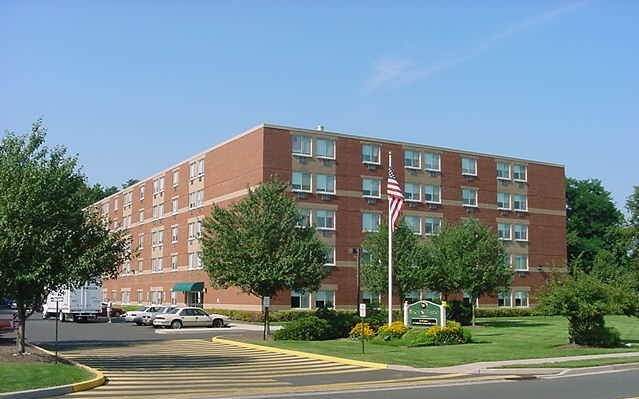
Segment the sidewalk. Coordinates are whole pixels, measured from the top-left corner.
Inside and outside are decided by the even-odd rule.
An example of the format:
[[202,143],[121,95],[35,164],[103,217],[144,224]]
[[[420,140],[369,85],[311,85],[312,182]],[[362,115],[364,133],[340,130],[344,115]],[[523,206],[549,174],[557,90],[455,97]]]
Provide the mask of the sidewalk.
[[[556,363],[570,361],[609,358],[636,357],[637,363],[639,363],[639,352],[626,352],[624,353],[619,353],[592,355],[587,355],[547,358],[541,358],[499,361],[470,363],[456,366],[433,368],[414,368],[409,366],[389,365],[389,368],[399,370],[416,370],[425,372],[448,373],[485,374],[533,374],[537,375],[550,374],[557,374],[569,370],[578,370],[578,368],[572,369],[559,367],[555,368],[535,368],[534,365],[545,363]],[[498,367],[507,366],[508,365],[531,365],[531,368],[502,369]],[[629,368],[638,366],[629,364],[618,364],[620,365],[599,366],[600,369],[606,367],[611,369],[615,367],[625,366]]]

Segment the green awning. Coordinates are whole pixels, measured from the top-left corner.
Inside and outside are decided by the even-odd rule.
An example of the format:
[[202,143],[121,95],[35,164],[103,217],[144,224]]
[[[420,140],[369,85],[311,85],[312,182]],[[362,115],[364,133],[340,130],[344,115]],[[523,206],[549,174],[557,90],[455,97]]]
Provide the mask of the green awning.
[[203,291],[204,287],[204,283],[202,282],[185,282],[183,283],[176,283],[172,289],[171,291],[176,292],[182,292],[199,291]]

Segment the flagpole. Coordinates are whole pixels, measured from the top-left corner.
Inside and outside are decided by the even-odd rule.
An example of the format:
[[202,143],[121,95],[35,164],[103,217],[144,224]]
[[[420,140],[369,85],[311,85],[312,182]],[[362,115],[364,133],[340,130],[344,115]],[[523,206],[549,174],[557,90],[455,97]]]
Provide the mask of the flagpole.
[[[393,297],[392,288],[392,279],[393,275],[392,266],[392,235],[393,225],[391,211],[391,201],[389,195],[388,202],[388,325],[392,324],[392,301]],[[392,155],[390,150],[388,154],[389,170],[392,166]]]

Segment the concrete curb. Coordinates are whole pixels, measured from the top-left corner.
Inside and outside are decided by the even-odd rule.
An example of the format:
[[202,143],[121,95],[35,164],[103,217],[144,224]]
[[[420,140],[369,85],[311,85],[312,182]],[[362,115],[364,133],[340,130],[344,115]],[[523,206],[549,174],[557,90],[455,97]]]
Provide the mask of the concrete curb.
[[[104,375],[101,371],[79,363],[69,359],[64,358],[65,360],[73,365],[85,369],[96,376],[92,379],[71,384],[60,386],[49,387],[30,390],[4,393],[0,393],[0,399],[31,399],[55,396],[63,395],[68,393],[84,391],[103,385],[105,383],[105,379]],[[55,353],[35,345],[30,345],[54,357]]]
[[326,361],[349,365],[371,368],[382,369],[387,369],[389,365],[380,363],[368,362],[323,355],[291,350],[277,348],[241,342],[217,337],[213,337],[212,341],[224,344],[247,348],[254,349],[276,353],[291,355],[313,359]]

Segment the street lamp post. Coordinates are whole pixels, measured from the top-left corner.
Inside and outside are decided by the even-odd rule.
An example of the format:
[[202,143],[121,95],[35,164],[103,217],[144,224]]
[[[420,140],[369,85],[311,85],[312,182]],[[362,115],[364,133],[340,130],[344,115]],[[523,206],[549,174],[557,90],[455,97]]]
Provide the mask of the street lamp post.
[[355,248],[351,248],[350,251],[353,255],[356,255],[356,302],[355,307],[357,308],[359,305],[361,301],[361,295],[360,276],[361,254],[361,249],[362,248],[359,247]]

